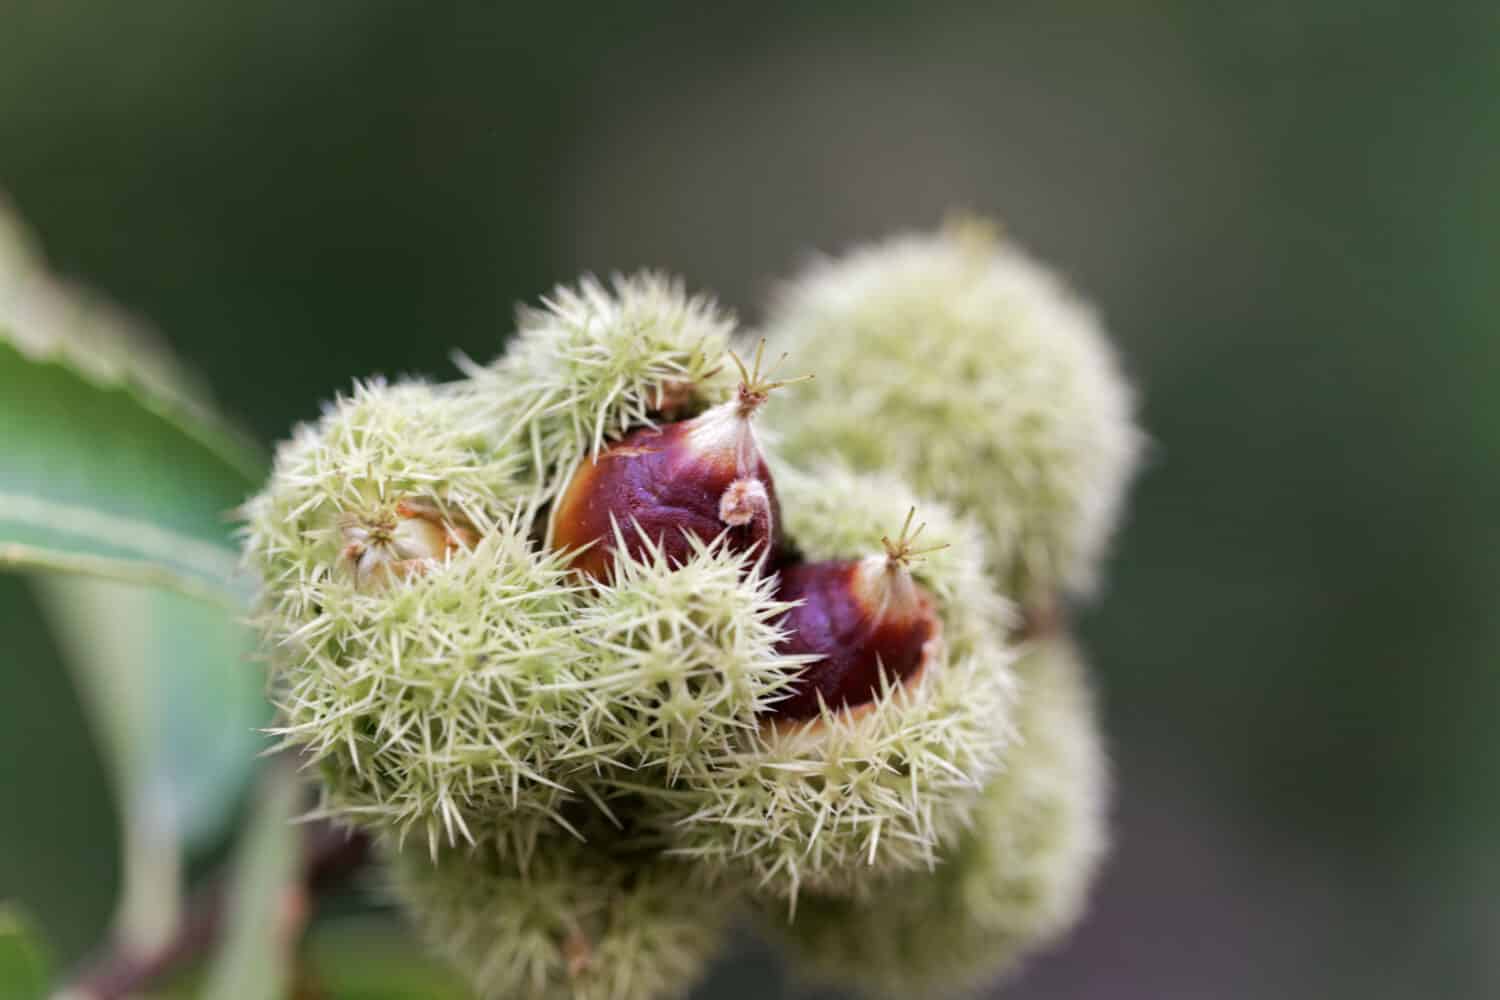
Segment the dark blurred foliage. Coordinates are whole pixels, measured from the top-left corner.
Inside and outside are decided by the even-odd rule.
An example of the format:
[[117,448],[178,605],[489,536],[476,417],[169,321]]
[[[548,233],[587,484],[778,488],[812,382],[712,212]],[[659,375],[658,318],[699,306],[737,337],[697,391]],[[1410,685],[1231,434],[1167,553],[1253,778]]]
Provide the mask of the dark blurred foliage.
[[[453,348],[486,359],[499,350],[513,304],[579,272],[662,265],[719,291],[753,323],[766,293],[809,252],[936,221],[952,206],[989,212],[1099,304],[1140,385],[1155,449],[1121,539],[1107,595],[1079,619],[1105,693],[1118,777],[1118,848],[1085,928],[1011,990],[1026,997],[1496,996],[1500,869],[1490,849],[1500,831],[1496,584],[1500,433],[1494,268],[1500,241],[1500,9],[1491,4],[1027,4],[986,12],[939,5],[543,5],[424,8],[363,2],[105,3],[0,3],[0,177],[63,271],[93,283],[155,322],[262,438],[274,440],[357,374],[450,371]],[[0,896],[22,896],[65,961],[100,933],[112,891],[114,814],[75,700],[21,587],[0,579],[0,617],[10,661],[0,669]],[[729,961],[709,995],[767,996],[761,957]]]

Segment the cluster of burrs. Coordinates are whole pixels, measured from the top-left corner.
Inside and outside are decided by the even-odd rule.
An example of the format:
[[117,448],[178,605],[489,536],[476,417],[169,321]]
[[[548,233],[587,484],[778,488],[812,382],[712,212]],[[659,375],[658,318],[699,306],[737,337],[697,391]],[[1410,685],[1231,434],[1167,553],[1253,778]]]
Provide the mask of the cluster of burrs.
[[[523,309],[505,355],[451,384],[363,382],[279,448],[271,482],[247,507],[246,553],[262,582],[260,611],[284,740],[317,769],[321,813],[373,833],[383,846],[395,892],[421,930],[487,997],[645,998],[682,994],[719,950],[730,918],[753,914],[806,973],[876,993],[933,995],[988,981],[1072,925],[1102,848],[1105,776],[1085,675],[1059,626],[1061,601],[1092,582],[1139,446],[1129,394],[1094,319],[1036,263],[971,223],[935,235],[902,238],[814,267],[781,294],[748,363],[734,352],[734,323],[710,301],[652,274],[560,289],[538,309]],[[768,346],[818,377],[780,380],[765,368]]]

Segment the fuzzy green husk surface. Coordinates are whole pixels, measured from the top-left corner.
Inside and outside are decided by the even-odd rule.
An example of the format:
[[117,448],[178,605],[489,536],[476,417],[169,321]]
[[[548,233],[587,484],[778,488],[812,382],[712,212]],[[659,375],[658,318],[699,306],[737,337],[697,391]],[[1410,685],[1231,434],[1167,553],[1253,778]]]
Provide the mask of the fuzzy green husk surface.
[[771,345],[820,377],[766,416],[782,438],[784,453],[800,463],[831,454],[859,469],[885,471],[979,519],[990,537],[992,567],[1009,595],[1024,602],[1047,597],[1056,588],[1087,590],[1097,582],[1099,564],[1141,446],[1131,394],[1095,315],[1048,270],[980,223],[969,221],[934,235],[904,235],[817,263],[783,287],[765,324]]
[[972,827],[942,854],[936,871],[889,880],[861,899],[807,894],[791,924],[775,901],[762,905],[766,925],[785,942],[805,976],[883,997],[942,996],[970,993],[1013,971],[1025,957],[1061,937],[1079,917],[1105,845],[1106,768],[1084,666],[1067,640],[1054,639],[1038,642],[1018,661],[1021,695],[1017,710],[1018,739],[1005,755],[1004,770],[989,783],[976,809]]
[[498,1000],[652,1000],[683,995],[723,945],[727,921],[733,912],[715,894],[693,889],[691,870],[655,855],[614,854],[602,844],[553,839],[545,842],[524,868],[511,859],[483,849],[444,849],[435,862],[424,852],[396,852],[391,865],[395,891],[418,930],[436,951],[448,956],[482,997]]
[[935,596],[945,636],[938,661],[909,683],[889,686],[858,714],[830,708],[808,723],[762,727],[744,735],[738,752],[706,767],[685,770],[679,783],[662,794],[662,818],[680,854],[714,870],[741,876],[794,904],[801,889],[859,895],[872,880],[895,872],[927,870],[935,866],[938,846],[962,831],[1012,736],[1008,723],[1012,691],[1011,654],[1003,636],[1009,610],[984,574],[984,541],[977,527],[936,503],[925,503],[891,477],[859,476],[831,464],[803,474],[784,469],[780,480],[789,531],[809,558],[877,553],[914,506],[926,523],[923,543],[947,546],[914,565],[913,574]]

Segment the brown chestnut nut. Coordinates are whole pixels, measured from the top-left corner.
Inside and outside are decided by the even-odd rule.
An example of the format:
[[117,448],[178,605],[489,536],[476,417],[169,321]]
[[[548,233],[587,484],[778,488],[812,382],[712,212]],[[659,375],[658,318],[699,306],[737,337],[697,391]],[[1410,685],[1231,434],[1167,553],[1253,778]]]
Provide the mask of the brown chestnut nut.
[[340,528],[345,543],[341,555],[361,587],[383,582],[390,577],[403,578],[426,571],[456,550],[472,548],[479,540],[478,532],[462,517],[424,499],[407,498],[398,501],[388,510],[365,517],[350,515],[343,519]]
[[736,552],[775,551],[780,527],[780,512],[770,472],[751,421],[773,390],[801,379],[774,381],[761,369],[765,344],[761,341],[751,370],[731,353],[742,378],[734,398],[691,419],[633,431],[585,463],[576,472],[554,506],[551,529],[553,547],[577,552],[572,566],[593,579],[607,579],[612,571],[615,547],[621,539],[632,556],[650,545],[659,546],[670,561],[684,562],[692,552],[691,537],[707,542],[725,534],[727,547]]
[[923,526],[911,531],[912,511],[897,542],[882,537],[885,553],[856,560],[834,560],[796,564],[782,569],[777,600],[801,603],[787,612],[780,624],[787,635],[778,650],[785,654],[815,656],[792,685],[792,694],[775,704],[769,715],[774,720],[801,720],[819,717],[823,706],[856,710],[881,696],[883,673],[894,684],[908,683],[919,675],[940,650],[942,626],[932,596],[913,578],[908,564],[914,559],[944,546],[919,549],[914,546]]

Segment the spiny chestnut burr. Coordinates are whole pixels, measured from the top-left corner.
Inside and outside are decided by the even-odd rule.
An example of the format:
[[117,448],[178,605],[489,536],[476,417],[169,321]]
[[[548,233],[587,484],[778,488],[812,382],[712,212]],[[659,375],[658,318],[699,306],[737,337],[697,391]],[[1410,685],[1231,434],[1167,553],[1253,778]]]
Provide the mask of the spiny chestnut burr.
[[634,431],[581,466],[557,501],[552,517],[552,545],[576,553],[572,566],[593,579],[608,579],[612,572],[615,546],[622,542],[629,553],[638,556],[649,544],[661,547],[670,561],[680,564],[692,555],[691,537],[707,543],[723,535],[731,552],[774,551],[780,531],[780,512],[768,465],[755,435],[752,419],[775,389],[803,379],[775,380],[762,371],[765,344],[762,340],[750,370],[731,352],[742,379],[734,398],[691,419]]
[[382,582],[390,576],[403,578],[427,569],[456,549],[473,547],[479,537],[473,527],[456,515],[445,515],[436,505],[424,500],[406,499],[397,502],[390,511],[369,518],[347,517],[340,528],[346,544],[341,553],[360,587]]
[[1015,665],[1021,684],[1012,722],[1017,734],[1005,751],[1003,768],[988,779],[962,830],[943,844],[937,858],[938,876],[923,866],[880,881],[866,879],[867,892],[858,897],[816,891],[800,896],[794,922],[788,922],[785,905],[770,899],[760,906],[770,933],[788,946],[794,969],[804,977],[877,998],[973,996],[1071,928],[1080,916],[1106,846],[1107,769],[1086,665],[1069,641],[1055,637],[1035,642]]
[[821,261],[783,288],[765,321],[772,350],[788,350],[820,374],[820,383],[775,410],[766,426],[779,433],[778,454],[795,463],[834,453],[858,471],[896,474],[922,494],[950,504],[985,528],[990,568],[1005,594],[1027,604],[1060,593],[1089,591],[1095,583],[1127,489],[1144,449],[1133,393],[1097,316],[1057,276],[982,221],[958,219],[938,234],[908,234],[856,250],[840,259]]
[[924,524],[912,531],[913,508],[895,542],[883,536],[884,553],[857,560],[834,560],[794,564],[782,569],[777,600],[800,603],[785,615],[780,625],[787,634],[778,651],[784,654],[815,656],[793,685],[793,694],[775,705],[769,716],[776,719],[799,720],[818,717],[824,705],[832,709],[854,708],[874,701],[882,691],[882,672],[896,685],[916,677],[939,650],[942,628],[932,596],[911,576],[910,561],[945,546],[915,547]]

